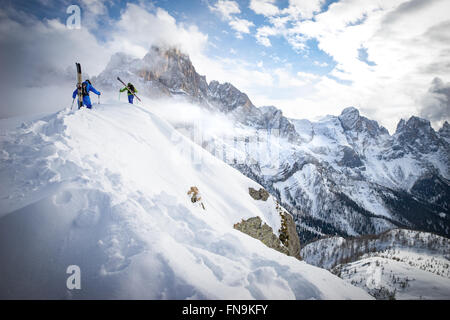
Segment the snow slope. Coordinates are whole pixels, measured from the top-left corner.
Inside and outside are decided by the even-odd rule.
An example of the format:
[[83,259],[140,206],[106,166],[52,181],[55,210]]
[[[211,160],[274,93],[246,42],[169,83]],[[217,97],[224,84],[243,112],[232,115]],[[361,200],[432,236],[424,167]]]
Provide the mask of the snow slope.
[[[268,248],[261,242],[234,229],[232,224],[257,215],[277,232],[281,224],[272,196],[267,202],[252,200],[247,188],[260,186],[190,141],[144,107],[120,103],[96,105],[93,110],[64,111],[25,123],[13,130],[2,130],[0,136],[0,298],[151,299],[365,299],[372,298],[361,289],[354,287],[325,270],[307,264]],[[66,289],[66,267],[77,264],[81,270],[81,290]],[[191,202],[187,192],[191,186],[198,186],[206,210]],[[13,126],[7,119],[0,121],[1,128]]]

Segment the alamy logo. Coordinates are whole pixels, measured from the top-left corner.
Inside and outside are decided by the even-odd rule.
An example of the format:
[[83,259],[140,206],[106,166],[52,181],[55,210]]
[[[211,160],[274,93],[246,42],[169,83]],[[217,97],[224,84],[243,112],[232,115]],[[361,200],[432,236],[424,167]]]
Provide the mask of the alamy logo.
[[67,278],[66,285],[69,290],[71,290],[77,289],[77,290],[81,289],[81,271],[79,266],[75,265],[71,265],[67,267],[66,273],[71,275]]
[[79,6],[77,5],[71,5],[67,8],[66,13],[70,15],[67,19],[66,22],[66,27],[69,29],[80,29],[81,27],[81,10]]

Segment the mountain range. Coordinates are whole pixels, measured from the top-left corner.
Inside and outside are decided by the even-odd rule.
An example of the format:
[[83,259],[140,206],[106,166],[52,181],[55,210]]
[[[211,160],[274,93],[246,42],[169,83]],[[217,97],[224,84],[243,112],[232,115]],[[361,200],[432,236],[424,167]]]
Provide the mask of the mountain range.
[[[435,131],[428,120],[413,116],[407,120],[400,120],[393,135],[375,121],[363,116],[355,107],[346,107],[339,116],[328,115],[317,121],[291,119],[284,116],[282,111],[273,106],[256,107],[247,95],[229,83],[207,82],[206,77],[198,74],[188,56],[177,49],[152,47],[143,59],[132,58],[122,53],[113,56],[103,72],[92,80],[99,86],[108,89],[117,89],[119,84],[114,79],[119,76],[132,82],[146,95],[153,97],[171,97],[180,98],[200,106],[207,112],[220,113],[230,119],[236,129],[219,136],[204,132],[200,144],[210,152],[225,149],[233,154],[245,154],[238,162],[235,157],[221,157],[248,177],[264,186],[294,217],[301,242],[306,243],[329,235],[346,237],[380,233],[395,228],[406,228],[432,232],[446,237],[450,236],[450,126],[447,121],[440,130]],[[190,128],[194,130],[194,123],[183,124],[183,129]],[[244,130],[245,134],[240,134],[238,130]]]

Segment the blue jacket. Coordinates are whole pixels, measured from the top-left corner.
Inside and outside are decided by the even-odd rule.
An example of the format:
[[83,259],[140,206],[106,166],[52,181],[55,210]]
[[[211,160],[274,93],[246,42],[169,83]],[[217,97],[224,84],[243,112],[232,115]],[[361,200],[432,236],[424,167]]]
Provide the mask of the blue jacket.
[[[95,89],[92,85],[86,82],[83,83],[86,84],[86,90],[88,93],[91,92],[96,93],[94,94],[100,95],[100,92]],[[76,97],[78,92],[78,87],[73,93],[73,98],[75,98]]]

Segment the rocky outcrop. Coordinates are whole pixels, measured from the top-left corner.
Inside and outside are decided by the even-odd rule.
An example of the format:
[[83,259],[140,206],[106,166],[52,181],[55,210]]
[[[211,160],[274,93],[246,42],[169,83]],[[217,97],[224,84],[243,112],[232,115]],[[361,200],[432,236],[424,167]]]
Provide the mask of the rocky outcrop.
[[234,228],[250,236],[263,242],[267,246],[278,251],[288,255],[289,252],[287,248],[283,246],[280,240],[273,232],[272,228],[265,223],[262,222],[261,218],[257,216],[258,217],[253,217],[235,224]]
[[296,143],[300,143],[301,141],[300,137],[296,130],[294,124],[290,120],[283,116],[282,111],[273,106],[265,106],[258,109],[262,112],[263,123],[263,127],[269,131],[271,131],[274,129],[279,130],[280,137],[285,137],[291,142]]
[[220,84],[218,81],[211,81],[208,87],[209,90],[209,94],[208,98],[211,103],[217,105],[221,111],[229,112],[235,109],[240,106],[243,106],[249,108],[254,107],[252,103],[246,94],[240,91],[231,84],[229,83]]
[[204,101],[208,95],[208,85],[205,77],[198,74],[188,56],[184,54],[174,47],[166,50],[153,46],[143,59],[144,65],[139,74],[144,80],[151,81],[158,81],[173,94],[185,94],[196,99],[200,102]]
[[351,168],[362,167],[363,163],[360,158],[358,154],[351,148],[346,146],[342,147],[343,155],[341,159],[338,163],[341,166],[343,166]]
[[265,201],[268,199],[269,195],[269,194],[265,189],[261,188],[258,190],[252,189],[254,188],[249,187],[249,193],[252,198],[256,200],[260,200]]
[[[274,233],[272,228],[265,223],[263,223],[260,217],[253,217],[235,224],[234,228],[251,236],[252,237],[261,241],[269,247],[288,255],[300,259],[300,243],[295,221],[291,215],[276,201],[275,211],[279,214],[281,221],[281,227],[278,231],[279,235],[278,238]],[[265,189],[261,188],[259,190],[249,187],[249,194],[253,199],[258,200],[267,201],[270,195]]]
[[287,217],[285,219],[286,229],[286,233],[283,232],[283,238],[284,242],[274,234],[273,229],[265,223],[262,222],[261,218],[257,216],[258,217],[253,217],[235,224],[234,228],[254,238],[259,240],[269,247],[287,255],[300,259],[300,247],[299,242],[295,243],[295,239],[296,231],[292,232],[293,227],[295,231],[295,223]]
[[388,134],[387,129],[379,125],[376,121],[367,119],[366,117],[361,116],[357,108],[349,107],[344,109],[339,117],[338,117],[345,131],[366,132],[373,137],[383,134]]
[[300,242],[295,222],[292,216],[280,206],[277,201],[276,208],[280,215],[281,219],[281,228],[279,231],[280,235],[279,238],[283,245],[288,248],[288,255],[292,256],[298,259],[301,259],[300,252],[301,247],[300,246]]
[[448,142],[450,143],[450,124],[446,121],[445,121],[442,127],[443,128],[440,128],[438,132],[440,136]]

